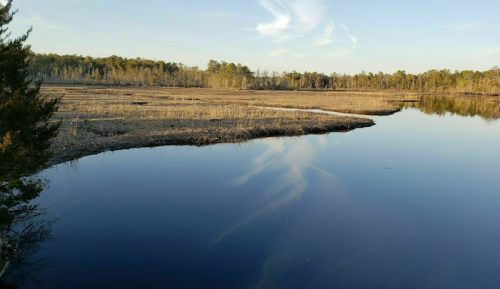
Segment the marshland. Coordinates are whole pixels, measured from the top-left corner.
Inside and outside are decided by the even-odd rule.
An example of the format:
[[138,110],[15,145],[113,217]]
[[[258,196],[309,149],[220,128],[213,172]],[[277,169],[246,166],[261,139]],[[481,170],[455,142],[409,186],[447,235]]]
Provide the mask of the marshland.
[[[51,97],[64,96],[55,118],[63,120],[60,132],[54,141],[52,148],[55,153],[52,162],[57,163],[100,152],[119,149],[166,145],[206,145],[224,142],[239,142],[261,137],[282,136],[296,136],[313,133],[343,132],[376,124],[370,116],[379,115],[390,115],[400,111],[401,107],[417,106],[434,106],[436,110],[463,113],[467,111],[471,116],[482,115],[487,118],[498,118],[500,112],[496,97],[448,97],[444,96],[424,97],[418,94],[396,93],[355,93],[323,91],[286,92],[280,91],[253,91],[189,88],[69,86],[52,85],[43,87],[42,92]],[[296,109],[295,111],[270,109],[272,108]],[[336,112],[344,115],[327,113]],[[314,112],[306,110],[319,110]]]
[[[42,89],[43,93],[53,97],[64,95],[59,110],[55,115],[55,119],[63,119],[61,130],[53,145],[55,162],[72,159],[86,154],[119,149],[147,146],[170,145],[205,145],[223,142],[237,142],[267,136],[293,136],[314,133],[340,132],[373,125],[374,121],[365,115],[337,115],[302,111],[306,109],[316,109],[328,112],[350,112],[360,114],[382,115],[396,113],[400,109],[391,103],[398,101],[415,101],[415,97],[360,94],[312,92],[297,92],[280,93],[265,91],[232,91],[211,89],[159,88],[146,88],[70,86],[49,86]],[[292,108],[298,111],[285,111],[267,108]]]
[[500,288],[500,226],[498,165],[500,161],[500,71],[498,65],[498,2],[473,4],[437,0],[419,5],[380,3],[362,6],[358,1],[335,3],[329,0],[257,0],[226,3],[219,1],[152,1],[132,4],[121,1],[27,1],[0,0],[0,288],[258,288],[262,289],[285,288],[410,288]]

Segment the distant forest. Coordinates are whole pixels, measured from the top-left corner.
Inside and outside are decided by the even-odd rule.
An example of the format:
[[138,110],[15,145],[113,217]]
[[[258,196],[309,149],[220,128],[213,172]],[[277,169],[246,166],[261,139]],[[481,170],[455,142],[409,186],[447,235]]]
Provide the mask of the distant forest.
[[427,93],[449,93],[498,95],[500,91],[500,69],[496,67],[484,72],[467,70],[452,72],[446,69],[440,70],[431,70],[418,74],[410,74],[400,70],[393,74],[364,72],[352,75],[333,73],[329,75],[315,72],[274,72],[263,70],[251,71],[247,66],[221,61],[210,60],[205,70],[180,63],[147,60],[139,58],[129,59],[113,56],[105,58],[96,58],[73,55],[39,54],[31,53],[30,76],[36,80],[43,79],[44,83],[53,84],[119,85],[185,87],[198,87],[232,89],[247,89],[296,90],[326,90],[377,91],[381,90],[408,91]]

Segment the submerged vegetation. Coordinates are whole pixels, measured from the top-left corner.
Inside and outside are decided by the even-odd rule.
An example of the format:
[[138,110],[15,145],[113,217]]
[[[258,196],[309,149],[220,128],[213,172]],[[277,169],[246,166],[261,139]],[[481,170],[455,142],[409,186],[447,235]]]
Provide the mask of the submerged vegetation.
[[197,87],[231,89],[260,89],[283,90],[313,89],[320,90],[357,90],[370,91],[374,90],[405,91],[424,93],[450,93],[473,94],[498,95],[500,91],[500,69],[496,67],[484,72],[468,70],[452,72],[446,69],[440,70],[431,70],[418,74],[411,74],[401,70],[391,74],[381,72],[375,73],[367,73],[363,72],[355,75],[350,75],[334,73],[327,75],[323,73],[311,72],[300,73],[295,71],[290,72],[252,71],[245,65],[211,60],[205,70],[198,67],[190,67],[180,63],[168,63],[161,61],[153,61],[139,58],[133,59],[128,59],[116,56],[101,58],[86,57],[74,55],[40,54],[31,53],[30,76],[37,79],[43,79],[47,83],[57,84],[116,85],[162,86],[177,87]]

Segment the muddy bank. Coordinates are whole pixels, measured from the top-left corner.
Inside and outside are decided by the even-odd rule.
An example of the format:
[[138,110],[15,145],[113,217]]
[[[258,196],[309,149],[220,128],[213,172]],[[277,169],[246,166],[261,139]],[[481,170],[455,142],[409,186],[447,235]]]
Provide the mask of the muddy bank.
[[57,151],[49,162],[50,166],[74,160],[86,156],[98,154],[104,152],[113,151],[136,148],[164,146],[171,145],[179,146],[183,145],[194,146],[203,146],[221,143],[232,143],[243,142],[258,138],[273,137],[288,137],[312,134],[321,134],[335,132],[346,132],[355,129],[373,126],[375,123],[371,120],[366,120],[368,121],[349,124],[333,124],[324,126],[310,127],[305,127],[297,129],[287,128],[272,128],[268,129],[256,128],[235,135],[225,134],[210,138],[203,136],[184,138],[184,136],[164,138],[159,137],[147,138],[140,137],[134,138],[124,138],[118,139],[109,138],[109,142],[101,146],[73,147]]

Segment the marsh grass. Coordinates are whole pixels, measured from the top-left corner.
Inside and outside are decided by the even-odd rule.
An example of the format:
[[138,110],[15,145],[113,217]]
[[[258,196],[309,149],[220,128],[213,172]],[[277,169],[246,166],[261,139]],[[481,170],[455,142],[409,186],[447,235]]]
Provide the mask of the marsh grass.
[[187,88],[132,87],[99,87],[77,86],[52,87],[48,86],[49,91],[78,92],[90,95],[97,94],[135,96],[142,99],[166,99],[189,100],[220,104],[233,104],[238,105],[308,109],[318,109],[327,111],[368,115],[388,115],[399,111],[399,107],[391,104],[395,102],[419,99],[418,94],[408,93],[366,92],[352,92],[314,91],[271,91],[249,90],[230,90]]
[[[293,136],[314,133],[322,133],[334,131],[346,131],[359,127],[373,126],[373,121],[365,117],[352,117],[300,111],[286,111],[265,109],[234,103],[202,100],[191,97],[147,97],[128,92],[112,93],[92,93],[91,91],[67,90],[55,118],[63,118],[61,130],[52,147],[55,153],[53,163],[57,163],[78,157],[103,151],[136,147],[164,145],[204,145],[225,142],[240,142],[259,137],[274,136]],[[44,91],[57,96],[61,91]]]

